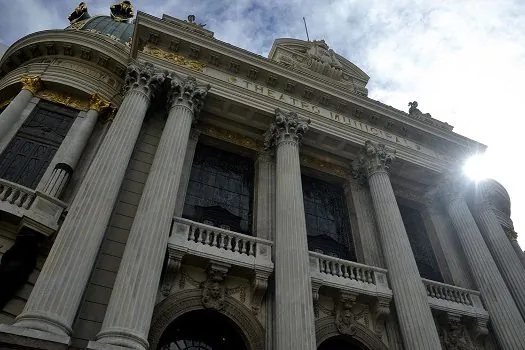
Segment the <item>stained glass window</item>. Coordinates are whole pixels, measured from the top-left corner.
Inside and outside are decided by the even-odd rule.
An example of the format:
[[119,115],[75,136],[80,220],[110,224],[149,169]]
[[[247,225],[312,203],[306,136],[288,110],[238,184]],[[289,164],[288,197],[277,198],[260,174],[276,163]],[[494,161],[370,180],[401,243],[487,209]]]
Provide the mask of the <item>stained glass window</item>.
[[404,205],[398,203],[399,208],[411,246],[421,277],[436,281],[443,282],[443,279],[438,267],[436,259],[431,246],[420,212],[417,209]]
[[344,196],[344,192],[343,187],[311,177],[302,175],[302,181],[303,195],[305,211],[309,250],[314,251],[318,251],[328,255],[334,255],[340,258],[356,261],[355,254],[349,221],[348,212]]
[[67,133],[78,113],[78,110],[62,106],[46,101],[41,100],[34,108],[26,120],[17,133],[0,156],[0,177],[7,180],[17,183],[30,188],[36,187]]
[[251,234],[252,228],[253,186],[254,173],[253,160],[249,158],[198,143],[195,153],[183,212],[183,217],[203,223],[246,234]]

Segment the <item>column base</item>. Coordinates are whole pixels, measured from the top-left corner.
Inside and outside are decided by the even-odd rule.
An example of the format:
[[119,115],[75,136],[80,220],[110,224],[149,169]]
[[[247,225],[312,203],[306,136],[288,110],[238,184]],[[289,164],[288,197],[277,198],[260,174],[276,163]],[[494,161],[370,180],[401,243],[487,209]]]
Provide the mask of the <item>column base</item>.
[[93,348],[87,347],[90,349],[126,349],[149,350],[149,344],[147,340],[140,336],[127,329],[117,328],[110,328],[105,331],[101,332],[97,335],[96,341],[89,342],[92,343]]
[[62,349],[67,350],[71,342],[71,338],[66,335],[59,335],[42,331],[9,325],[4,324],[0,324],[0,349],[20,349],[20,347],[24,347],[30,349],[61,350]]
[[91,350],[130,350],[130,348],[121,346],[114,345],[103,343],[101,343],[97,341],[89,341],[89,342],[86,349]]

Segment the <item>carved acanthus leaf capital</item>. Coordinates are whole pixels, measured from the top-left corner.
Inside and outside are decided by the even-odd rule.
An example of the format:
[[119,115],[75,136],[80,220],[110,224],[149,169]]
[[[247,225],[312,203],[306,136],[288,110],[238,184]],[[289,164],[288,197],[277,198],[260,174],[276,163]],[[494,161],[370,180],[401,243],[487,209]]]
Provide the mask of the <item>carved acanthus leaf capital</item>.
[[209,84],[199,84],[195,78],[191,76],[182,77],[174,73],[169,74],[170,81],[169,102],[170,108],[179,103],[187,103],[192,110],[193,110],[194,116],[197,116],[204,106],[204,100],[210,88],[211,88]]
[[127,94],[130,91],[137,91],[143,93],[150,101],[161,88],[167,74],[156,71],[155,67],[150,63],[147,62],[143,64],[134,63],[127,67],[124,86],[124,90]]
[[22,85],[22,89],[30,91],[32,94],[36,94],[42,87],[42,82],[40,77],[38,76],[23,76],[21,79]]
[[270,149],[284,141],[291,141],[301,143],[304,135],[308,130],[310,122],[310,119],[300,117],[294,112],[283,112],[278,107],[275,111],[275,122],[271,124],[270,129],[266,132],[264,144],[265,149]]
[[95,93],[90,96],[89,104],[89,108],[90,110],[94,110],[100,113],[106,109],[110,106],[110,102],[107,101],[102,98],[98,93]]
[[380,171],[389,172],[391,167],[391,163],[395,158],[396,151],[392,149],[388,149],[384,144],[377,143],[367,140],[358,158],[353,162],[352,166],[353,170],[352,173],[354,177],[364,183],[372,174]]

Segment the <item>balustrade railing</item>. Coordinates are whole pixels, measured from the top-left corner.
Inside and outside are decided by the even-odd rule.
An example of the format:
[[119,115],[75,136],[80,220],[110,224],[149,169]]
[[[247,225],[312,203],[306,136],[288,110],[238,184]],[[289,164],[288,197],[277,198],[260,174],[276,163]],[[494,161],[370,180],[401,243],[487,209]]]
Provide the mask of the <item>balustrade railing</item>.
[[0,202],[4,202],[23,209],[28,209],[34,201],[35,197],[35,191],[31,189],[25,187],[18,184],[13,183],[3,179],[0,179]]

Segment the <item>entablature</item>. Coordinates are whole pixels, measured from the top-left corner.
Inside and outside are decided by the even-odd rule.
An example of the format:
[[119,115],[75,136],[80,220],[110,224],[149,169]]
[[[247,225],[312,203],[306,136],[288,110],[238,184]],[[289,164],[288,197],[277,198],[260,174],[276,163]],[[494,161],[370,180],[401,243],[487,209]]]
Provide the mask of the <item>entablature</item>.
[[256,91],[271,91],[277,94],[284,94],[313,108],[324,108],[331,111],[342,119],[354,120],[371,125],[385,132],[409,139],[446,154],[451,158],[461,161],[471,154],[485,148],[484,145],[452,132],[449,124],[439,122],[432,118],[414,118],[403,112],[379,102],[352,92],[348,92],[348,88],[334,81],[319,78],[317,73],[290,69],[276,62],[205,35],[185,30],[179,26],[175,26],[170,20],[162,19],[143,13],[138,13],[131,55],[136,58],[143,49],[151,47],[205,64],[206,70],[211,69],[233,76]]

